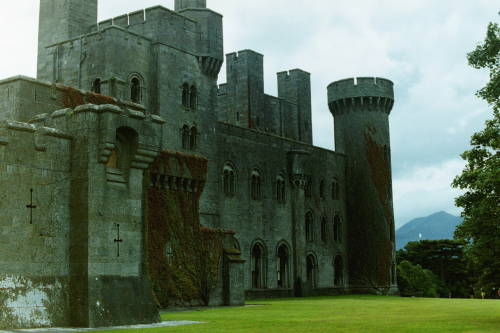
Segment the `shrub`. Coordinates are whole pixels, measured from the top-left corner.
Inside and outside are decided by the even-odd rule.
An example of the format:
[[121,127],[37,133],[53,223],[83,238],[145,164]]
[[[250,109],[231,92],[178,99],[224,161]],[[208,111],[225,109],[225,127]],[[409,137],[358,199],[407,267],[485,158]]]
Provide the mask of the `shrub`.
[[398,274],[398,283],[401,295],[404,296],[429,297],[437,297],[440,286],[439,279],[429,270],[424,269],[419,265],[415,265],[408,261],[403,261],[397,266]]

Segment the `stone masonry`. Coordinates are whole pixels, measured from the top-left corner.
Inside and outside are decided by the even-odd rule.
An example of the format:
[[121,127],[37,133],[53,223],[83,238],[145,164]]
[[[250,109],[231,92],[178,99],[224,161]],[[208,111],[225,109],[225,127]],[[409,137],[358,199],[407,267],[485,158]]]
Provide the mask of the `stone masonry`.
[[[230,235],[220,272],[221,282],[212,290],[211,305],[239,305],[247,298],[328,295],[359,292],[396,293],[394,231],[390,154],[389,115],[394,103],[393,82],[380,78],[360,78],[337,81],[328,86],[328,103],[335,122],[335,152],[313,146],[312,135],[310,74],[298,68],[277,73],[278,97],[264,94],[263,55],[249,49],[224,55],[222,16],[207,8],[206,0],[175,0],[175,10],[157,6],[97,22],[98,0],[40,0],[40,17],[37,79],[16,76],[0,82],[0,328],[24,328],[59,326],[94,327],[158,322],[159,316],[151,286],[148,258],[147,188],[151,183],[149,168],[164,150],[209,161],[197,214],[202,225]],[[218,76],[225,59],[228,83],[218,84]],[[173,254],[165,249],[165,260]],[[181,180],[190,184],[189,175]]]

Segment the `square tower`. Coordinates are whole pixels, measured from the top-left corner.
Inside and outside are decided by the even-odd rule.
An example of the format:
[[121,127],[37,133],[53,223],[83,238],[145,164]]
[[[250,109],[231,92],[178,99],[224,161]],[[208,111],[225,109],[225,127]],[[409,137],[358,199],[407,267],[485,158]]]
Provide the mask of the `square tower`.
[[79,36],[88,33],[91,26],[97,24],[98,0],[40,0],[38,47],[37,78],[49,81],[53,81],[53,62],[58,60],[47,51],[47,46],[53,45]]

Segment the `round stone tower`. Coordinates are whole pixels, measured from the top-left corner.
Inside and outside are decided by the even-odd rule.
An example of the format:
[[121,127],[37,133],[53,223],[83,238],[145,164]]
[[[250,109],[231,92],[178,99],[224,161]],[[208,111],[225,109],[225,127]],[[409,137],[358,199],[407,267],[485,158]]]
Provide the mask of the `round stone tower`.
[[393,83],[387,79],[368,77],[336,81],[328,86],[328,97],[329,107],[334,119],[335,141],[336,151],[345,154],[347,158],[346,188],[348,249],[349,283],[353,291],[384,293],[397,290],[395,272],[395,249],[390,152],[389,115],[394,103]]

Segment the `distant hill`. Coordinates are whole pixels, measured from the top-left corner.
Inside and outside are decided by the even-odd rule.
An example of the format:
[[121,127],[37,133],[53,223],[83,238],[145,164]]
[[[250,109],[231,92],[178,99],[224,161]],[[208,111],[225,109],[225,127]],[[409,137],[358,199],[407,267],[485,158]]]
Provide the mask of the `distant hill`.
[[443,211],[425,217],[413,219],[396,230],[396,247],[398,250],[404,247],[409,241],[427,240],[452,239],[455,227],[462,222],[462,218],[447,213]]

